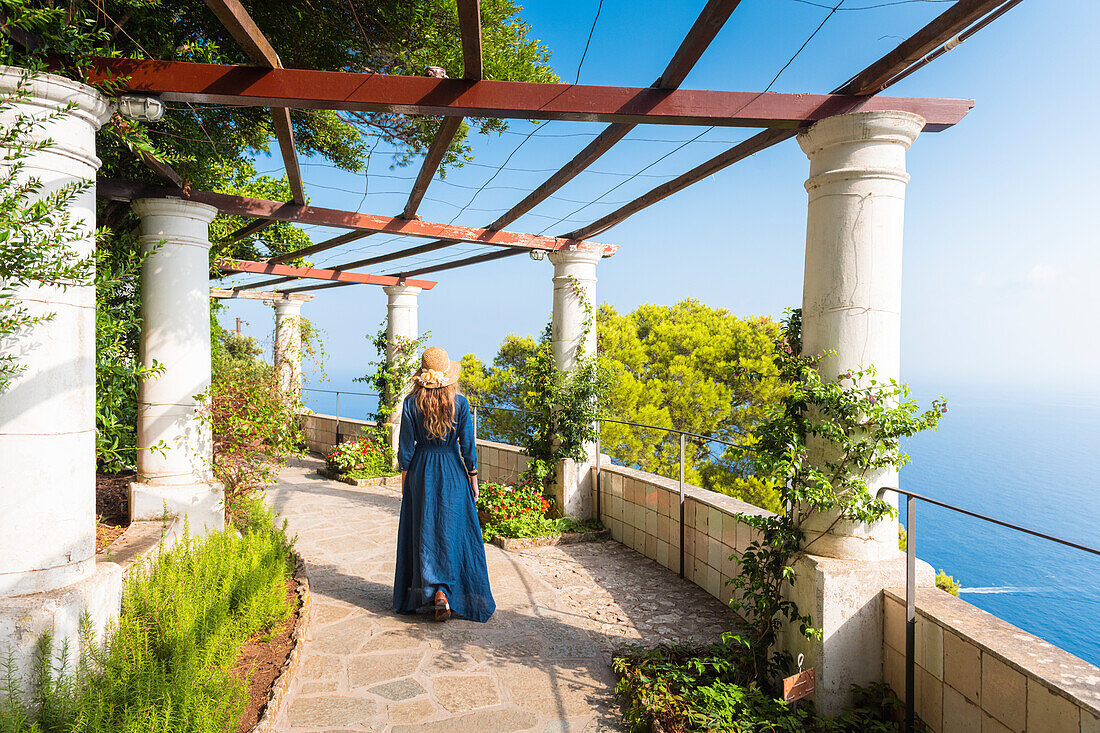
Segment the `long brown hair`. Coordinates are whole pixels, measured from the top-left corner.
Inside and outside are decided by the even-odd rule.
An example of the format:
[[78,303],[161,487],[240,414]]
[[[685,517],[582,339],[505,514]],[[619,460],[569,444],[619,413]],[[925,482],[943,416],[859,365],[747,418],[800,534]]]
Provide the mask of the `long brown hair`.
[[456,423],[455,397],[459,392],[459,387],[457,382],[444,387],[434,388],[426,388],[414,381],[413,394],[416,400],[417,407],[422,414],[427,432],[429,438],[442,439]]

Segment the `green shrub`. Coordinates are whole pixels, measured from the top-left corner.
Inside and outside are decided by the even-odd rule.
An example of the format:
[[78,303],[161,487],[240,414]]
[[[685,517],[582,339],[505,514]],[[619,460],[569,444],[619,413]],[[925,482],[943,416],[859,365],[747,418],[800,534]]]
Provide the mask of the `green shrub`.
[[866,688],[853,687],[857,703],[834,718],[817,714],[807,700],[788,704],[754,682],[751,663],[737,646],[719,642],[707,648],[681,644],[667,644],[648,649],[628,645],[613,659],[613,668],[620,678],[615,693],[625,699],[624,720],[633,732],[650,731],[653,722],[658,722],[665,731],[680,733],[725,731],[744,733],[781,731],[815,733],[893,733],[899,729],[895,723],[900,703],[885,684],[872,685]]
[[[227,347],[222,346],[215,350],[223,356],[213,360],[214,366],[210,388],[200,397],[203,403],[199,417],[210,426],[214,443],[212,471],[216,479],[224,485],[227,520],[233,520],[242,502],[247,502],[275,480],[279,468],[289,454],[299,449],[304,442],[300,422],[300,405],[282,392],[270,365],[243,357],[234,357]],[[248,355],[247,343],[238,343],[244,350],[237,353]]]
[[961,584],[942,570],[938,570],[935,579],[935,585],[942,590],[955,596],[958,596]]
[[0,733],[134,733],[157,730],[178,733],[210,733],[234,730],[248,697],[247,684],[229,672],[247,639],[286,619],[293,609],[286,593],[292,546],[283,531],[274,529],[274,515],[253,503],[247,505],[248,522],[240,536],[233,527],[199,540],[188,536],[154,559],[146,560],[126,578],[122,613],[102,648],[92,640],[90,628],[85,624],[76,673],[60,676],[56,660],[68,650],[52,650],[49,638],[42,641],[38,670],[30,682],[36,704],[31,712],[18,704],[20,683],[14,679],[10,659],[6,678],[0,685]]

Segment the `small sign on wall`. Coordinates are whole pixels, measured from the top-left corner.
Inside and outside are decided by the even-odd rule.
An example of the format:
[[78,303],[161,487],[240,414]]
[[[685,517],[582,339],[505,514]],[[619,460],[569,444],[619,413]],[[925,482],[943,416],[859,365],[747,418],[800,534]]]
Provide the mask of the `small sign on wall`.
[[799,673],[783,679],[783,699],[786,703],[802,699],[812,694],[815,689],[815,678],[814,667],[804,671],[801,669],[804,656],[799,653],[798,660]]

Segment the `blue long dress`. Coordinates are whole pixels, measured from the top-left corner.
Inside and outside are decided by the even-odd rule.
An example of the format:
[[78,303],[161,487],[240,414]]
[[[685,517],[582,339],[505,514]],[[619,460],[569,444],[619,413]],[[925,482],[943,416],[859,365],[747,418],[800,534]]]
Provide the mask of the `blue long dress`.
[[404,399],[398,453],[399,467],[407,472],[404,484],[399,527],[393,605],[399,613],[412,613],[432,600],[437,589],[445,592],[453,612],[467,619],[486,622],[496,609],[490,588],[484,548],[468,473],[476,469],[476,449],[469,404],[465,396],[455,396],[456,424],[442,439],[429,437],[414,395]]

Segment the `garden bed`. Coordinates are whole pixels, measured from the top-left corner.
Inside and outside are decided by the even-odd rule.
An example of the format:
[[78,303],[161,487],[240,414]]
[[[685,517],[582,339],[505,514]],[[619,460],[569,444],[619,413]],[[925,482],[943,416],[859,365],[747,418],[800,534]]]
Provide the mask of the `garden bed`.
[[296,609],[289,618],[267,632],[256,633],[245,645],[230,672],[240,680],[251,674],[248,702],[236,729],[237,733],[265,733],[272,731],[283,702],[300,664],[300,643],[307,633],[312,609],[308,582],[302,575],[300,562],[295,577],[287,581],[287,596],[295,605]]
[[131,470],[115,474],[96,472],[96,552],[102,551],[118,538],[129,525],[129,510],[128,506],[129,484],[134,480],[135,474]]
[[610,530],[606,528],[577,532],[566,532],[554,535],[530,537],[503,537],[495,534],[492,539],[492,543],[507,551],[519,551],[538,547],[606,540],[610,538]]
[[402,484],[400,473],[369,478],[356,478],[346,474],[341,474],[326,468],[318,469],[318,475],[333,480],[339,481],[352,486],[363,487],[383,487],[400,489]]

